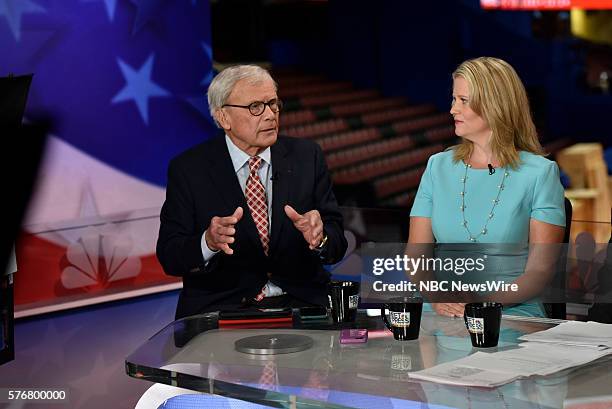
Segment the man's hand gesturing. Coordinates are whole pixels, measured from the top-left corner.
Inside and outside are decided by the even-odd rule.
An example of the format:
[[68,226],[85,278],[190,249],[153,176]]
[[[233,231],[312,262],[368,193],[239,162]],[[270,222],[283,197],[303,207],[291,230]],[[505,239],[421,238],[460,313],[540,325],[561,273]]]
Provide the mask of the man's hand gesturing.
[[312,210],[301,215],[294,209],[287,204],[284,208],[286,214],[293,223],[296,228],[302,233],[311,250],[315,249],[321,242],[323,238],[323,223],[320,214],[317,210]]
[[210,225],[206,231],[205,236],[206,243],[210,250],[214,251],[218,251],[220,250],[229,255],[233,254],[233,250],[229,245],[234,242],[235,227],[234,226],[243,216],[243,208],[238,206],[232,215],[224,217],[220,217],[216,216],[211,219]]

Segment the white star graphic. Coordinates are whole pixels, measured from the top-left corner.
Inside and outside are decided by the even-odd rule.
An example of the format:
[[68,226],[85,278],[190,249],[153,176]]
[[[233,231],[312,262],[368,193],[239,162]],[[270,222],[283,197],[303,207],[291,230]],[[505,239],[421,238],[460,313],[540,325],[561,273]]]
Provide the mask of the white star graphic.
[[[98,224],[102,221],[106,221],[100,215],[94,193],[94,188],[88,177],[81,184],[82,188],[81,189],[79,214],[78,218],[82,220],[86,220],[88,224]],[[84,228],[72,229],[56,229],[50,228],[51,231],[48,233],[56,243],[60,243],[66,247],[78,241],[83,234]]]
[[118,94],[114,96],[111,102],[115,103],[132,100],[134,101],[145,124],[148,125],[148,103],[150,97],[163,96],[171,96],[169,92],[153,82],[151,79],[151,75],[154,62],[154,54],[151,54],[140,69],[135,70],[123,61],[118,58],[118,64],[126,81],[126,85]]
[[200,85],[208,87],[207,86],[209,85],[213,78],[212,63],[212,50],[210,45],[202,41],[201,45],[204,52],[210,65],[209,71],[208,71],[206,76],[201,81]]
[[104,0],[105,5],[109,19],[112,22],[114,18],[114,14],[117,0]]
[[20,42],[21,30],[21,25],[22,15],[26,13],[32,13],[37,12],[39,13],[47,11],[43,7],[29,0],[0,0],[0,16],[4,16],[17,42]]
[[98,2],[103,1],[105,6],[106,11],[110,22],[114,21],[114,17],[117,1],[118,0],[81,0],[84,2]]

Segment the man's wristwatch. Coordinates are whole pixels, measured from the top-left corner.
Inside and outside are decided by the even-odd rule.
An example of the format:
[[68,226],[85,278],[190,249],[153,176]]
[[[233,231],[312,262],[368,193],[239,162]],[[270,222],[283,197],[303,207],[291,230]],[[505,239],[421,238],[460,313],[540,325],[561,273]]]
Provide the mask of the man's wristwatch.
[[328,237],[326,233],[323,237],[323,238],[317,247],[315,247],[315,250],[319,252],[321,252],[325,247],[327,243],[328,239]]

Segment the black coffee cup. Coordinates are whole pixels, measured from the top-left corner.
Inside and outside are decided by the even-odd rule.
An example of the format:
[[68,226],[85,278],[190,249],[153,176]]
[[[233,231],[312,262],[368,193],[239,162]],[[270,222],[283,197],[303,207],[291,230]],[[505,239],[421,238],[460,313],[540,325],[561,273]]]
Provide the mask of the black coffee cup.
[[[394,339],[399,340],[413,340],[419,337],[420,324],[422,311],[422,299],[417,297],[406,298],[392,300],[388,303],[384,304],[381,310],[381,315],[386,327],[393,332]],[[388,314],[384,311],[388,309]]]
[[328,285],[328,300],[332,318],[335,323],[348,322],[354,322],[356,317],[357,309],[359,301],[359,290],[360,286],[358,282],[346,281],[331,281]]
[[473,347],[484,348],[493,347],[497,346],[499,337],[502,312],[502,304],[498,303],[487,302],[483,303],[471,303],[465,305],[464,318],[465,324],[470,335]]

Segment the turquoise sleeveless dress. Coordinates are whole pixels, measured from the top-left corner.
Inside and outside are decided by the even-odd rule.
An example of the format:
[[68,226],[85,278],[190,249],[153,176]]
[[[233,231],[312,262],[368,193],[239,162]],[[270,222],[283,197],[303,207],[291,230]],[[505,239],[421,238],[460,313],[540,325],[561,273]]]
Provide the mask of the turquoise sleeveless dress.
[[[489,175],[489,170],[468,168],[465,184],[465,220],[478,243],[499,244],[503,250],[496,251],[494,246],[486,247],[487,268],[496,272],[495,279],[503,279],[507,282],[512,282],[523,273],[527,259],[530,219],[565,227],[564,193],[557,164],[541,156],[521,151],[519,167],[515,170],[509,167],[492,218],[488,221],[485,235],[478,235],[483,230],[504,175],[504,169],[498,168],[493,175]],[[463,184],[462,179],[466,173],[464,162],[454,162],[452,149],[430,156],[409,216],[431,218],[433,234],[437,243],[471,243],[470,237],[462,224],[463,218],[461,211]],[[532,316],[545,316],[543,306],[535,299],[504,309],[509,314]],[[507,251],[507,244],[516,244],[511,252]]]

